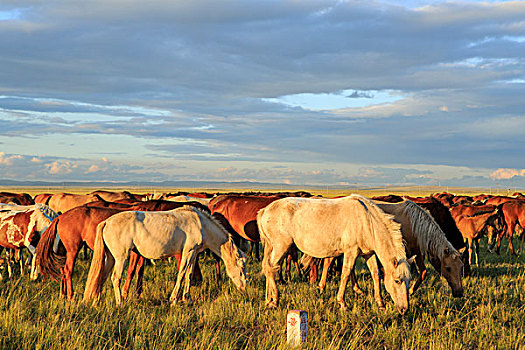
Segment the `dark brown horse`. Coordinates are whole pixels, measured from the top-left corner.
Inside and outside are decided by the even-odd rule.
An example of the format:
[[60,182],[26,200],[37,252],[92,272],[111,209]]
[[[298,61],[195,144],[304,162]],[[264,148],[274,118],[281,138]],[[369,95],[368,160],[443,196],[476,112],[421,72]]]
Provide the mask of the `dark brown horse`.
[[[238,243],[238,237],[248,240],[255,245],[255,255],[257,260],[260,260],[259,251],[259,247],[260,237],[257,225],[257,213],[275,200],[282,198],[281,196],[227,195],[220,195],[210,200],[209,207],[212,214],[230,233]],[[293,245],[287,254],[286,272],[289,277],[290,269],[290,263],[292,262],[300,274],[298,262],[298,257],[295,245]]]
[[31,205],[35,204],[34,200],[33,199],[29,194],[25,193],[0,192],[0,202],[5,203],[9,203],[11,202],[20,205]]

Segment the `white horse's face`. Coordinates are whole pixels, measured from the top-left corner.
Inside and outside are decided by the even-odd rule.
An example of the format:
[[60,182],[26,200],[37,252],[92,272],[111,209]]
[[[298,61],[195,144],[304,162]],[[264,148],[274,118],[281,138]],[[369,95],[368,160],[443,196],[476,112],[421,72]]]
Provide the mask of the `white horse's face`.
[[403,260],[398,262],[396,259],[393,269],[391,269],[391,273],[385,272],[385,288],[392,298],[399,312],[403,315],[409,308],[409,287],[410,279],[409,264]]
[[246,287],[246,258],[243,252],[231,241],[227,243],[223,246],[228,246],[229,254],[224,251],[222,253],[222,257],[225,264],[227,274],[230,278],[234,284],[239,290],[244,291]]
[[441,274],[447,281],[452,290],[453,297],[463,297],[463,289],[461,276],[463,267],[463,263],[461,260],[460,254],[455,252],[449,253],[447,249],[445,254],[441,262]]
[[241,257],[236,260],[235,265],[229,269],[227,269],[227,273],[230,278],[234,284],[239,290],[244,291],[246,287],[246,261],[245,257]]

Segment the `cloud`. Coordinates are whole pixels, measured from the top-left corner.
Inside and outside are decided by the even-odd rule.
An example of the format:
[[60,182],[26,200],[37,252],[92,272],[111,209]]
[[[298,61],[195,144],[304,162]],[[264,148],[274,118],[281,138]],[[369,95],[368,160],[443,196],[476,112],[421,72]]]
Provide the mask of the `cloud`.
[[490,177],[495,180],[508,179],[510,179],[514,177],[525,177],[525,169],[517,170],[519,169],[510,169],[500,168],[490,174]]
[[[514,169],[525,145],[520,133],[523,127],[525,61],[523,55],[525,3],[519,2],[458,2],[412,1],[408,3],[339,1],[259,1],[248,4],[240,0],[229,0],[221,4],[208,0],[185,2],[155,0],[146,4],[140,1],[98,0],[81,10],[75,2],[3,1],[1,12],[17,14],[0,23],[3,66],[0,87],[0,135],[2,176],[90,178],[170,176],[169,172],[184,163],[185,174],[207,175],[201,170],[221,161],[221,167],[238,169],[229,175],[278,181],[401,182],[433,181],[432,174],[412,174],[384,170],[386,164],[409,168],[418,165],[423,171],[433,166],[468,167],[471,176],[476,177],[481,169],[488,174],[499,168]],[[270,101],[299,94],[320,97],[338,94],[350,102],[366,98],[367,107],[314,110]],[[283,172],[241,171],[258,167],[265,162]],[[401,98],[381,104],[379,94],[394,91]],[[33,149],[44,149],[48,156],[34,155],[41,163],[28,159]],[[346,171],[347,164],[368,169],[359,174]],[[99,157],[111,155],[111,161],[101,161]],[[317,164],[305,170],[304,163]],[[283,171],[292,167],[292,176]],[[28,154],[16,160],[13,155]]]

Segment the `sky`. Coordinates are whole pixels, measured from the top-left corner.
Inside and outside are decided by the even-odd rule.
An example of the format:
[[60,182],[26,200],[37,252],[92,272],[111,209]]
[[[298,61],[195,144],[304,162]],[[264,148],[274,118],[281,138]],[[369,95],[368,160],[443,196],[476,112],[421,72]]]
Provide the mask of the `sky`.
[[290,0],[246,1],[104,0],[82,1],[0,0],[0,179],[58,181],[153,181],[180,180],[268,182],[282,184],[382,186],[395,185],[426,185],[525,188],[525,1],[342,1]]

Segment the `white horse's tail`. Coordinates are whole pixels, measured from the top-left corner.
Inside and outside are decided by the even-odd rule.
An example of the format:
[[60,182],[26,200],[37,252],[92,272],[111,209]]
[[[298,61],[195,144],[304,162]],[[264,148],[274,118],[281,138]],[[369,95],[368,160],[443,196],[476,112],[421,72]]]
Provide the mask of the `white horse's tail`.
[[106,249],[103,237],[103,230],[106,224],[107,223],[103,222],[97,226],[97,229],[94,247],[94,251],[92,260],[86,283],[83,302],[87,302],[93,299],[98,299],[101,293],[103,285],[105,281],[103,275],[105,263]]
[[263,244],[264,254],[262,262],[262,269],[260,275],[273,274],[279,270],[280,266],[271,266],[269,262],[270,260],[270,256],[273,250],[273,246],[270,239],[267,235],[267,233],[264,229],[261,223],[261,218],[263,214],[265,209],[259,210],[257,214],[257,224],[262,244]]

